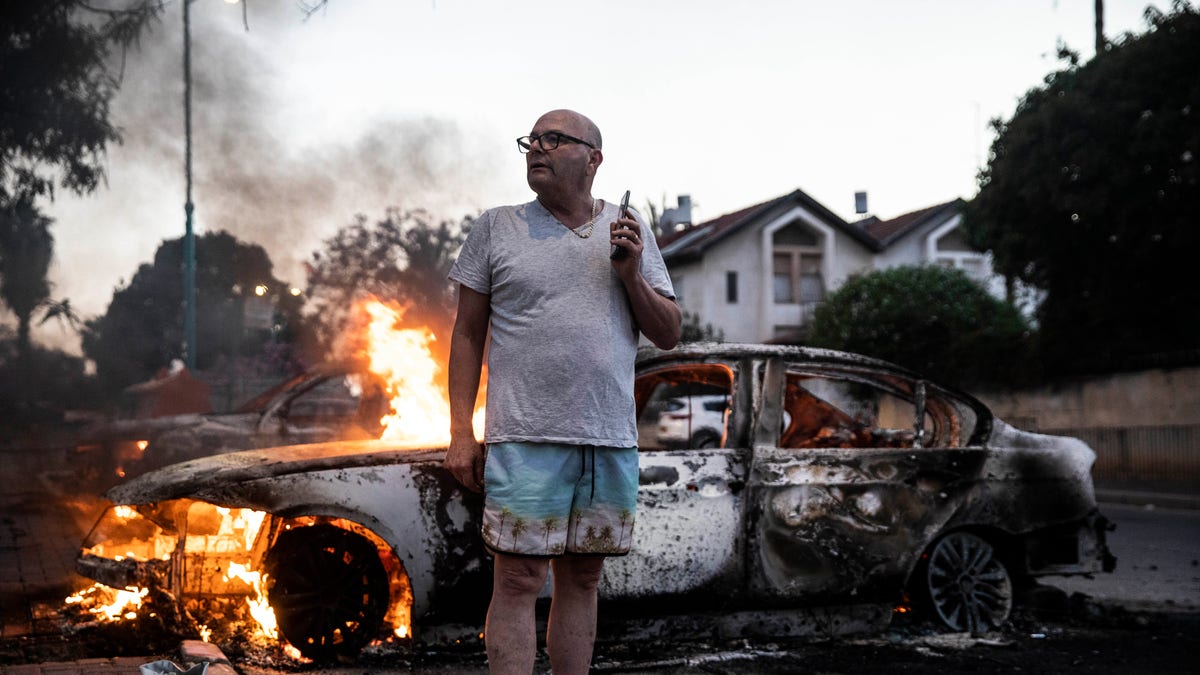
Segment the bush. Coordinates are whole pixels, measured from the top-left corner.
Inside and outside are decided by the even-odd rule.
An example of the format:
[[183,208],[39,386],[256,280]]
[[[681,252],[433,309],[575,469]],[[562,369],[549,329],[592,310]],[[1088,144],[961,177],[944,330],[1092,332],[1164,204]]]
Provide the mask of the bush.
[[1016,308],[994,297],[960,270],[934,266],[902,266],[852,278],[817,308],[809,337],[811,345],[856,352],[893,362],[940,381],[965,387],[992,384],[1014,385],[1029,381],[1034,373],[1036,361],[1031,352],[1031,332],[1027,322]]

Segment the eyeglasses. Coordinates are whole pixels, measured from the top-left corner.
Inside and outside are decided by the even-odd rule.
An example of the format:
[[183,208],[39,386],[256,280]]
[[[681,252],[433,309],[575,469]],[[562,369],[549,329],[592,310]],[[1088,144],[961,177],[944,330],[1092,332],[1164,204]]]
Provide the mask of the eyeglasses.
[[551,131],[539,135],[535,134],[521,137],[516,140],[520,153],[528,153],[531,149],[533,143],[537,142],[542,151],[551,151],[559,147],[560,143],[564,141],[585,145],[596,150],[596,146],[584,140],[556,131]]

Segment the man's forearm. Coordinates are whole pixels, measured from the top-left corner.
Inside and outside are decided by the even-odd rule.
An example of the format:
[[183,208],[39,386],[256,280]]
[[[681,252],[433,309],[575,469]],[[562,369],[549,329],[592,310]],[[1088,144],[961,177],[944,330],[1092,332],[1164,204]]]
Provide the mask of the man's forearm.
[[477,336],[461,334],[456,330],[452,339],[449,363],[449,396],[451,419],[451,436],[473,436],[472,420],[481,377],[484,340]]
[[681,333],[681,314],[676,302],[657,293],[639,273],[632,283],[626,284],[626,289],[634,316],[641,332],[660,349],[671,349],[678,343]]

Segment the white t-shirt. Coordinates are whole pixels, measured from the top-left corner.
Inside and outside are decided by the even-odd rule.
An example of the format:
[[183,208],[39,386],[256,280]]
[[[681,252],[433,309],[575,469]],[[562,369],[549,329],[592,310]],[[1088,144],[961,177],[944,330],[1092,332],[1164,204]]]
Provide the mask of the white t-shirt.
[[[629,448],[637,443],[633,379],[638,337],[627,295],[611,264],[609,226],[616,219],[618,206],[605,202],[588,238],[577,237],[535,200],[524,205],[500,207],[483,212],[475,221],[448,277],[491,298],[491,344],[489,348],[485,442],[547,442]],[[640,271],[654,290],[667,298],[675,297],[657,242],[637,214],[644,246]]]

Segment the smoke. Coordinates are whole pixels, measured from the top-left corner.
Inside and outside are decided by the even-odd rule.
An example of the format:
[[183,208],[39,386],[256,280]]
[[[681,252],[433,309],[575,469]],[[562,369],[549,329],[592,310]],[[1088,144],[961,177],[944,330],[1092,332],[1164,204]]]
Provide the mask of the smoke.
[[[487,135],[432,114],[362,115],[353,120],[331,120],[313,113],[287,87],[296,77],[279,45],[317,44],[329,34],[319,14],[308,20],[294,2],[254,0],[249,7],[249,32],[243,25],[241,8],[209,0],[191,3],[193,196],[196,232],[225,230],[242,240],[264,246],[275,265],[274,275],[296,285],[304,285],[302,264],[326,239],[361,212],[374,220],[389,207],[424,208],[439,218],[457,219],[486,205],[498,194],[494,146],[481,147],[472,139]],[[111,117],[122,132],[123,143],[108,150],[108,184],[86,198],[60,197],[52,207],[59,244],[54,275],[56,297],[69,297],[85,317],[105,312],[113,288],[132,276],[138,264],[148,261],[162,240],[182,236],[184,228],[183,2],[168,4],[162,17],[127,54],[113,54],[114,67],[124,61],[120,90],[112,102]],[[344,93],[331,86],[328,96],[363,96],[363,108],[375,109],[410,92],[393,92],[382,78],[376,91]],[[420,92],[411,92],[409,109],[420,109]]]

